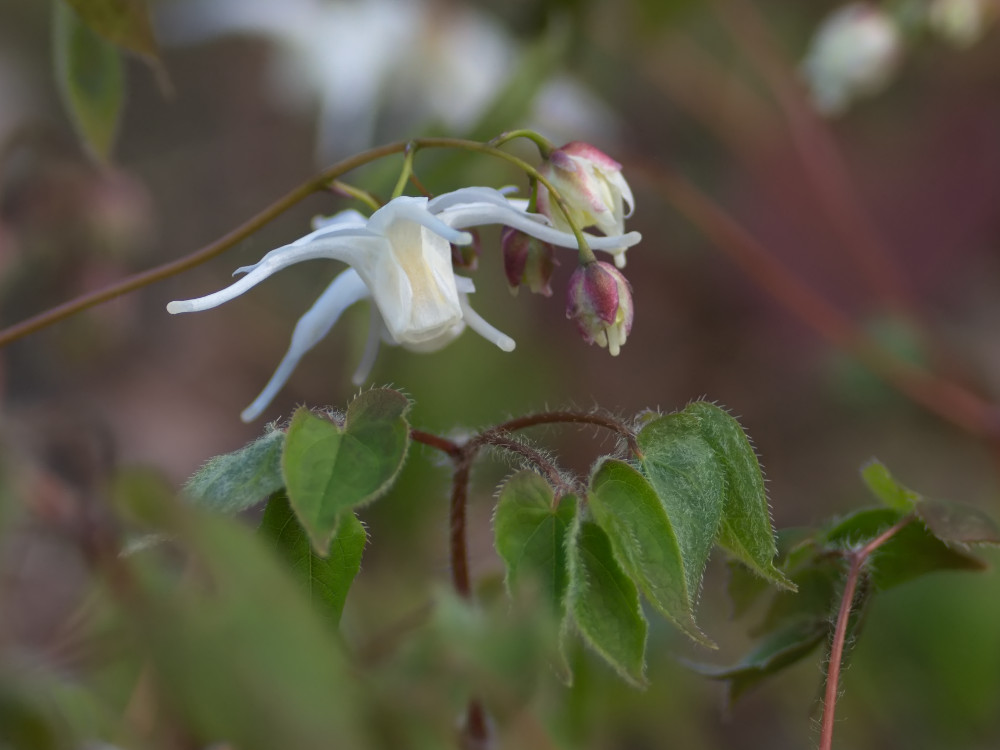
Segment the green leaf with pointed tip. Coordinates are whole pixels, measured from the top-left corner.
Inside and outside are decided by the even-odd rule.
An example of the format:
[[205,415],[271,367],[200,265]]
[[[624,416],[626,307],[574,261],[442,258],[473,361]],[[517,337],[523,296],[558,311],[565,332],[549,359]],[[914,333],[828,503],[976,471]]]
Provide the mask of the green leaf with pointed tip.
[[554,508],[554,491],[544,478],[532,471],[520,471],[503,484],[494,518],[495,546],[506,566],[506,582],[510,589],[526,584],[538,586],[541,598],[552,606],[552,611],[561,616],[564,609],[567,582],[566,537],[577,511],[577,499],[572,496],[563,497]]
[[[987,566],[983,561],[976,557],[949,546],[932,534],[922,522],[915,520],[901,529],[887,541],[874,551],[871,557],[871,573],[874,584],[881,589],[887,589],[928,573],[943,570],[984,570]],[[842,519],[826,532],[826,543],[838,545],[857,545],[873,539],[903,518],[903,514],[888,508],[873,508],[857,511]]]
[[322,557],[314,553],[307,536],[295,516],[284,493],[278,493],[268,501],[258,532],[271,542],[290,567],[294,576],[302,585],[310,600],[335,628],[339,623],[348,592],[360,568],[367,535],[364,526],[353,513],[345,512],[341,517],[327,555]]
[[326,555],[341,514],[377,499],[390,488],[404,462],[409,442],[409,428],[405,416],[410,404],[405,395],[390,389],[373,389],[362,393],[349,405],[343,428],[302,408],[296,412],[289,427],[282,456],[282,470],[290,503],[318,554]]
[[691,638],[709,647],[716,646],[696,625],[693,613],[693,597],[688,588],[683,557],[674,528],[660,499],[649,482],[634,468],[622,461],[606,458],[592,475],[588,504],[596,522],[608,536],[616,558],[623,569],[653,605]]
[[73,9],[87,26],[106,40],[126,50],[152,61],[159,59],[158,48],[146,5],[143,0],[64,0]]
[[888,507],[898,511],[906,512],[912,510],[915,504],[921,501],[921,496],[900,483],[892,476],[887,467],[876,459],[873,459],[861,469],[862,479],[873,494]]
[[210,459],[187,483],[183,491],[194,505],[218,512],[235,513],[257,504],[282,488],[284,484],[281,468],[281,457],[286,434],[274,428],[240,450]]
[[728,682],[728,702],[733,703],[743,694],[766,678],[794,664],[807,656],[829,636],[829,624],[821,621],[803,622],[793,623],[763,639],[735,665],[728,667],[688,663],[688,667],[709,678]]
[[722,468],[725,479],[725,498],[717,541],[720,545],[761,576],[780,586],[787,587],[791,584],[774,565],[777,548],[762,472],[755,452],[744,430],[737,420],[720,407],[706,401],[697,401],[688,405],[682,413],[698,418],[701,435],[711,448]]
[[974,545],[982,544],[991,545],[1000,545],[1000,530],[994,520],[980,509],[962,504],[945,501],[925,499],[916,506],[916,512],[935,536],[946,543]]
[[637,588],[616,561],[609,538],[597,524],[588,521],[579,523],[568,547],[569,585],[568,610],[584,641],[606,660],[611,666],[629,682],[640,687],[645,685],[645,649],[648,625],[641,609]]
[[109,160],[118,125],[124,97],[124,72],[118,50],[81,21],[72,9],[59,0],[54,7],[54,40],[55,68],[59,91],[80,139],[98,160],[105,162]]
[[646,424],[636,437],[643,455],[641,467],[664,508],[677,540],[682,555],[690,608],[694,606],[706,563],[719,530],[725,498],[725,479],[721,465],[713,449],[703,437],[701,420],[692,414],[678,413],[660,417]]

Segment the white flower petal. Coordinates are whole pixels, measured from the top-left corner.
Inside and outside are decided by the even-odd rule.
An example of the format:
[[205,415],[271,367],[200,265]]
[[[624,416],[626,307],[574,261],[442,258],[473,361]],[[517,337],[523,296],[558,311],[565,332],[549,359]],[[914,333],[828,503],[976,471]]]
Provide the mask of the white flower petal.
[[460,299],[465,323],[474,331],[507,353],[515,349],[516,343],[513,339],[486,322],[469,304],[467,295],[462,294]]
[[369,231],[384,235],[392,224],[401,221],[410,221],[424,226],[443,237],[451,243],[461,245],[469,245],[472,241],[472,236],[466,232],[457,231],[451,226],[432,214],[427,209],[428,202],[426,198],[407,196],[401,196],[394,199],[373,214],[368,223]]
[[371,305],[371,320],[368,335],[362,357],[352,377],[352,383],[356,386],[360,386],[366,381],[374,366],[380,346],[380,341],[387,332],[384,323],[376,305]]
[[[493,224],[499,224],[513,227],[546,242],[563,247],[577,248],[577,240],[573,234],[552,228],[534,218],[535,214],[521,212],[508,205],[504,207],[483,204],[457,206],[442,212],[439,217],[450,225],[460,228]],[[641,234],[637,232],[631,232],[618,236],[600,237],[589,234],[584,235],[592,249],[611,252],[633,246],[641,242]]]
[[368,288],[358,274],[351,268],[336,277],[307,312],[300,318],[295,327],[289,348],[272,377],[259,395],[241,414],[241,419],[247,423],[257,418],[270,403],[285,384],[304,355],[316,345],[330,330],[346,309],[357,302],[370,296]]
[[213,308],[237,297],[278,271],[296,263],[313,259],[335,259],[350,263],[358,254],[377,252],[385,242],[381,238],[363,237],[352,238],[325,238],[303,246],[289,245],[269,253],[257,264],[245,268],[247,275],[228,287],[209,295],[195,299],[170,302],[167,306],[168,312],[172,314],[198,312]]

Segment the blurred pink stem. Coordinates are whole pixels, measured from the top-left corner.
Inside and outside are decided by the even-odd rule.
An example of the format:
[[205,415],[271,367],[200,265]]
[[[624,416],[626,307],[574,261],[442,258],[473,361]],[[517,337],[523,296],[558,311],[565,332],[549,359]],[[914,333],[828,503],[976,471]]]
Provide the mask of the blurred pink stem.
[[1000,439],[1000,408],[953,381],[940,377],[885,350],[846,315],[826,301],[775,258],[739,224],[711,200],[683,178],[645,161],[638,161],[627,165],[631,173],[641,175],[657,188],[664,198],[695,225],[759,285],[794,315],[812,328],[831,343],[854,356],[899,391],[928,410],[974,435],[991,440],[996,445]]
[[874,226],[858,201],[846,166],[838,151],[835,139],[826,124],[811,108],[800,83],[793,75],[793,65],[781,56],[778,45],[752,2],[745,0],[717,0],[716,7],[731,36],[758,70],[773,94],[786,120],[792,142],[806,176],[834,230],[841,233],[844,247],[868,285],[888,309],[916,319],[916,305],[899,270]]

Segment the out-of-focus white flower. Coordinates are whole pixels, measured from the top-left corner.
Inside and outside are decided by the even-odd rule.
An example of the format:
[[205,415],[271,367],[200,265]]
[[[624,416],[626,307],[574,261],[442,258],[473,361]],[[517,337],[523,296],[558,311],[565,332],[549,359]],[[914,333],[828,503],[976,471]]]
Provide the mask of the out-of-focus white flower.
[[[273,93],[283,105],[305,111],[318,107],[317,158],[324,163],[369,147],[376,141],[408,137],[433,123],[458,134],[472,128],[505,85],[523,53],[516,41],[489,15],[460,3],[443,4],[429,0],[179,0],[157,6],[156,28],[160,42],[166,45],[192,44],[227,35],[257,35],[275,43],[277,52],[271,72]],[[537,123],[529,116],[527,124],[550,130],[553,125],[570,126],[568,132],[598,133],[606,138],[617,122],[610,110],[564,79],[546,86],[537,99],[546,116]]]
[[[345,211],[329,219],[320,220],[315,231],[286,246],[271,251],[255,265],[236,270],[247,275],[225,289],[198,299],[170,302],[167,308],[170,313],[196,312],[212,308],[239,296],[277,271],[302,261],[322,258],[343,261],[352,267],[338,275],[296,326],[289,349],[263,393],[241,414],[245,422],[257,417],[281,389],[304,354],[325,336],[347,308],[363,299],[372,299],[373,323],[355,382],[363,382],[372,368],[380,339],[418,352],[435,351],[455,339],[466,325],[505,351],[512,351],[516,343],[481,318],[469,305],[467,296],[475,290],[471,280],[454,274],[450,244],[468,245],[473,237],[462,229],[489,224],[507,225],[553,245],[577,248],[576,237],[551,227],[543,216],[525,212],[495,189],[463,188],[431,199],[405,196],[395,198],[367,219],[355,211]],[[636,232],[621,236],[587,238],[592,248],[609,252],[636,244],[642,237]]]
[[826,18],[813,37],[808,54],[802,65],[802,72],[809,86],[815,106],[821,113],[833,115],[843,112],[857,98],[878,92],[888,83],[901,57],[903,48],[899,29],[892,19],[880,10],[866,3],[852,3],[841,8]]
[[969,47],[979,40],[990,23],[1000,10],[1000,4],[995,0],[932,0],[929,6],[927,18],[929,26],[948,41],[959,47]]
[[[540,172],[563,197],[573,222],[580,228],[595,227],[608,236],[624,234],[624,219],[631,215],[634,208],[634,199],[630,187],[621,173],[621,164],[590,144],[574,141],[552,151]],[[538,209],[550,218],[556,227],[565,231],[571,231],[563,211],[554,202],[544,185],[538,184]],[[624,246],[613,257],[618,268],[625,266]]]

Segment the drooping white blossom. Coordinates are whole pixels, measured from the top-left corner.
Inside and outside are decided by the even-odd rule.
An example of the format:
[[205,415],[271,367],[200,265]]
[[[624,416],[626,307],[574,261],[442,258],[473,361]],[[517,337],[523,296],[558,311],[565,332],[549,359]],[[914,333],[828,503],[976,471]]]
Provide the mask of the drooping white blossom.
[[[469,305],[468,295],[475,291],[472,280],[455,274],[451,260],[451,244],[468,245],[473,237],[463,229],[490,224],[509,226],[556,246],[578,248],[574,235],[554,229],[543,215],[529,213],[498,191],[488,188],[464,188],[432,198],[398,196],[366,219],[356,211],[347,211],[317,222],[316,230],[292,243],[269,252],[255,265],[238,269],[244,276],[229,287],[201,298],[170,302],[166,309],[173,314],[207,310],[234,299],[273,274],[293,264],[314,259],[330,259],[345,262],[351,267],[338,275],[297,324],[288,351],[261,395],[241,415],[246,422],[257,417],[285,384],[304,354],[326,335],[347,308],[364,299],[372,299],[373,321],[362,363],[355,375],[355,383],[364,382],[373,364],[380,340],[419,352],[435,351],[453,340],[468,326],[506,352],[514,349],[514,341],[481,318]],[[592,249],[617,253],[642,239],[634,232],[625,235],[605,237],[587,236]]]

